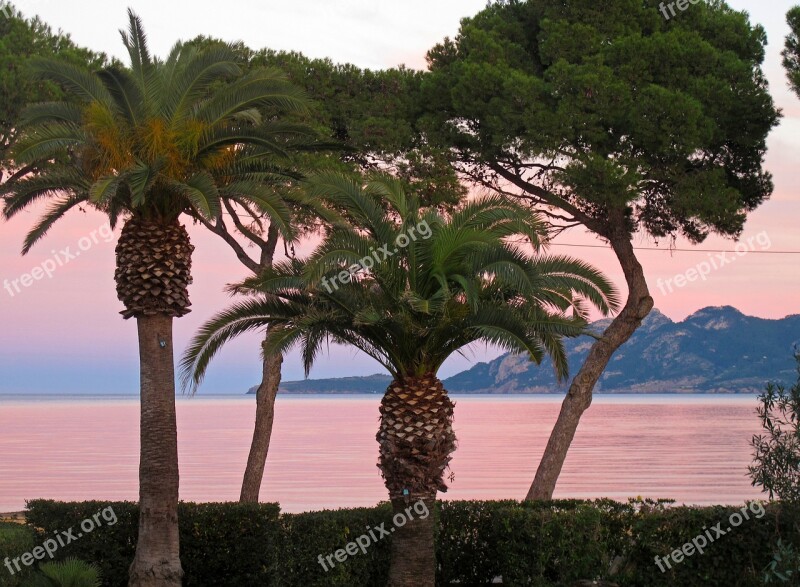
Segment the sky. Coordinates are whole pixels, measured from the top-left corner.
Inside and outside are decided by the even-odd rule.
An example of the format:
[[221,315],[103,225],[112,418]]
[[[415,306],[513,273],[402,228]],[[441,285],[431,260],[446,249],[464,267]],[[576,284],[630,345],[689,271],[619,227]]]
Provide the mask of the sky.
[[[0,289],[0,393],[29,394],[74,393],[136,393],[138,386],[136,323],[122,318],[113,280],[115,235],[107,233],[103,215],[91,211],[77,213],[54,228],[26,257],[19,256],[23,236],[36,217],[34,212],[21,214],[9,222],[0,221],[0,284],[34,272],[41,277],[28,285]],[[460,19],[478,12],[485,4],[485,0],[378,2],[371,0],[294,0],[290,3],[271,0],[233,0],[224,4],[206,1],[24,0],[14,3],[26,16],[39,15],[54,28],[68,32],[78,44],[124,59],[118,29],[126,27],[126,9],[130,4],[143,19],[154,55],[165,55],[174,42],[202,34],[245,43],[251,47],[299,51],[311,57],[326,57],[368,68],[384,68],[402,64],[422,70],[426,51],[446,36],[456,35]],[[769,41],[765,69],[775,101],[785,116],[769,138],[766,168],[773,173],[776,187],[773,197],[750,216],[739,243],[713,237],[690,252],[668,251],[667,243],[637,236],[635,241],[657,308],[676,321],[705,306],[732,305],[749,315],[775,319],[800,312],[800,256],[779,251],[800,251],[800,172],[800,100],[789,91],[779,57],[786,32],[785,15],[793,0],[729,0],[729,4],[765,27]],[[189,227],[196,249],[194,257],[193,312],[175,323],[176,351],[181,352],[197,327],[231,300],[221,290],[247,274],[232,252],[216,236]],[[200,393],[242,393],[260,379],[259,343],[257,334],[234,341],[213,363]],[[594,247],[603,244],[578,227],[556,239],[553,250],[593,262],[625,289],[618,263],[609,250]],[[380,373],[378,363],[348,348],[332,347],[310,374],[314,378]],[[449,376],[500,354],[498,350],[479,346],[445,363],[440,375]],[[300,379],[304,375],[296,352],[284,361],[284,380]],[[693,248],[687,243],[677,242],[678,248]],[[739,251],[724,254],[707,250]]]

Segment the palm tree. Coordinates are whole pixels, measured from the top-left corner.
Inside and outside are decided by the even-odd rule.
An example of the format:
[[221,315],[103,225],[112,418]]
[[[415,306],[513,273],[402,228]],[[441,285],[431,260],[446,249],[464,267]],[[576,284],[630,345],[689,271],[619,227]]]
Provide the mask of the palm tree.
[[202,51],[179,42],[164,61],[151,57],[139,17],[129,10],[130,31],[120,33],[130,56],[130,67],[113,66],[94,73],[60,62],[39,60],[35,65],[37,76],[60,83],[79,103],[53,102],[29,106],[23,117],[23,132],[12,157],[16,165],[35,165],[37,174],[2,185],[6,219],[43,200],[53,200],[38,223],[27,233],[23,254],[48,232],[49,228],[71,210],[88,204],[106,212],[113,227],[120,218],[125,220],[116,251],[116,280],[118,296],[125,308],[121,315],[138,320],[141,386],[140,516],[137,549],[130,573],[130,586],[179,585],[183,574],[180,562],[177,511],[179,483],[172,332],[174,319],[191,311],[187,287],[191,282],[192,243],[179,217],[216,219],[226,204],[252,215],[266,214],[285,239],[293,239],[288,202],[268,185],[283,171],[275,159],[282,154],[285,136],[303,132],[302,128],[263,118],[259,109],[278,107],[287,111],[306,108],[305,97],[273,69],[258,69],[242,75],[233,48],[221,46]]
[[[380,405],[379,464],[396,515],[421,500],[431,512],[437,492],[447,490],[443,477],[457,442],[451,425],[454,405],[436,374],[444,361],[463,347],[479,340],[528,355],[537,362],[550,355],[560,376],[565,376],[568,368],[561,337],[579,335],[585,329],[586,300],[606,314],[617,305],[617,294],[600,273],[585,263],[561,256],[534,256],[508,240],[521,237],[540,249],[547,235],[541,221],[527,209],[496,196],[468,202],[450,215],[420,208],[418,200],[393,179],[377,178],[364,185],[329,173],[310,181],[310,195],[326,199],[341,210],[352,225],[335,227],[306,262],[287,260],[232,290],[254,295],[213,317],[195,336],[182,362],[185,386],[200,384],[210,361],[227,341],[244,332],[269,327],[263,350],[266,356],[283,354],[299,345],[307,374],[326,341],[353,345],[382,364],[394,376]],[[392,535],[390,586],[434,586],[433,516],[409,521]]]

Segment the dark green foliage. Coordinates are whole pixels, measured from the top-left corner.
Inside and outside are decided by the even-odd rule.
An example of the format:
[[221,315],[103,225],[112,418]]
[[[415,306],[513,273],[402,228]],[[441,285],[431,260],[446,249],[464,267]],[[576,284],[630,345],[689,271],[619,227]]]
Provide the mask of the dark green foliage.
[[[11,559],[31,550],[36,545],[33,533],[28,527],[15,523],[8,523],[0,522],[0,565],[4,565],[4,561],[7,557]],[[23,566],[21,571],[11,575],[5,566],[0,566],[0,585],[7,587],[19,587],[23,581],[33,573],[33,569]]]
[[138,527],[138,505],[130,502],[117,502],[111,503],[98,501],[76,502],[58,502],[50,500],[33,500],[28,502],[26,516],[27,522],[33,527],[41,530],[37,532],[36,543],[40,544],[45,540],[71,528],[77,528],[82,521],[111,505],[117,518],[117,523],[111,526],[105,523],[90,533],[58,550],[55,556],[56,561],[72,557],[96,564],[100,570],[105,585],[127,585],[128,569],[134,557]]
[[355,585],[366,587],[385,587],[388,576],[390,553],[390,540],[385,538],[370,546],[365,554],[360,553],[348,557],[344,563],[335,562],[336,566],[325,572],[317,560],[319,555],[325,557],[344,547],[358,537],[384,522],[386,530],[391,527],[391,508],[387,503],[375,508],[364,508],[296,514],[284,514],[281,518],[283,536],[280,545],[279,563],[273,585],[295,585],[307,587],[348,587]]
[[[558,500],[550,502],[480,501],[440,502],[437,509],[438,585],[487,585],[494,577],[503,576],[505,585],[569,587],[579,580],[604,579],[625,587],[671,587],[678,586],[751,587],[762,586],[764,573],[773,556],[773,546],[778,537],[785,543],[800,543],[800,509],[769,503],[760,519],[751,512],[748,519],[708,545],[703,554],[696,553],[663,574],[654,562],[721,522],[724,530],[731,515],[742,510],[737,506],[669,507],[652,502]],[[389,566],[390,536],[325,572],[317,558],[331,554],[381,522],[390,528],[390,508],[386,504],[373,508],[278,515],[276,505],[182,504],[180,509],[182,561],[186,574],[185,585],[313,587],[385,586]],[[105,586],[125,586],[136,533],[136,505],[128,503],[60,503],[49,501],[30,501],[27,521],[48,534],[73,526],[111,504],[120,521],[113,527],[102,527],[57,552],[56,558],[78,557],[102,568]],[[22,552],[5,550],[12,558]],[[18,547],[29,551],[30,541]]]
[[[276,568],[278,541],[280,537],[279,507],[271,504],[208,503],[204,504],[180,503],[179,510],[181,557],[185,572],[184,585],[201,587],[209,585],[208,577],[216,577],[220,585],[267,585]],[[96,564],[101,570],[105,585],[127,586],[128,568],[134,556],[138,524],[138,505],[130,502],[90,502],[68,503],[45,500],[29,501],[27,516],[30,525],[46,530],[40,536],[39,544],[48,534],[77,526],[83,520],[111,505],[119,521],[113,526],[103,525],[57,552],[56,558],[76,557]]]
[[765,585],[770,585],[779,584],[785,587],[792,587],[800,585],[800,552],[790,543],[778,539],[773,549],[773,558],[764,570],[764,581]]
[[32,577],[30,581],[26,583],[24,587],[101,587],[100,573],[96,566],[73,558],[68,558],[63,561],[42,563],[39,567],[39,572]]
[[54,33],[50,27],[37,18],[26,18],[11,5],[3,5],[10,17],[0,14],[0,108],[0,180],[4,179],[3,172],[9,168],[7,153],[16,138],[20,114],[28,103],[65,98],[63,93],[56,84],[34,81],[30,75],[29,64],[33,57],[56,57],[73,65],[98,67],[106,62],[106,57],[75,45],[69,36],[60,32]]
[[433,145],[421,139],[417,122],[424,113],[419,98],[424,73],[402,67],[378,71],[359,68],[351,64],[335,64],[329,59],[311,59],[295,52],[280,52],[264,49],[253,55],[252,63],[275,67],[285,71],[294,83],[304,88],[315,101],[314,116],[321,130],[350,149],[344,158],[364,170],[377,169],[379,160],[385,170],[387,164],[396,174],[409,182],[423,202],[432,205],[453,205],[466,193],[458,181],[446,156],[447,147]]
[[789,390],[782,384],[770,382],[759,398],[757,413],[761,421],[765,434],[753,436],[754,463],[749,470],[753,485],[761,487],[770,497],[794,503],[800,503],[800,350],[795,355],[798,377],[796,382]]
[[436,536],[438,568],[437,583],[447,585],[455,581],[467,584],[484,585],[489,584],[494,577],[500,575],[500,564],[498,559],[497,544],[493,539],[497,513],[500,509],[517,506],[518,502],[510,501],[452,501],[439,503],[439,522]]
[[[603,502],[578,504],[573,507],[535,508],[515,507],[501,510],[494,521],[493,530],[498,540],[497,557],[501,577],[511,585],[521,584],[546,585],[556,584],[566,579],[575,580],[609,576],[609,570],[615,557],[624,551],[624,541],[625,522],[618,518],[621,508],[607,507]],[[548,544],[546,549],[539,548],[540,544]]]
[[779,119],[761,69],[766,39],[763,27],[751,25],[746,14],[734,11],[723,2],[701,2],[668,21],[659,14],[657,0],[572,0],[568,2],[502,0],[491,3],[475,17],[464,19],[456,39],[447,39],[429,52],[431,75],[422,80],[428,123],[420,122],[431,142],[454,147],[455,160],[466,175],[491,187],[498,174],[526,192],[533,202],[555,205],[596,233],[609,237],[642,229],[657,238],[682,234],[696,243],[712,232],[736,236],[741,232],[746,215],[772,193],[771,177],[762,167],[766,136]]
[[210,577],[221,584],[240,585],[267,585],[280,564],[276,555],[281,539],[279,524],[279,507],[273,504],[214,503],[180,503],[179,516],[181,543],[181,557],[185,572],[184,587],[204,587],[210,584]]
[[800,97],[800,6],[794,6],[787,14],[787,23],[791,30],[790,34],[787,36],[783,53],[783,64],[786,69],[790,85],[794,92]]
[[[416,121],[421,120],[423,109],[419,97],[424,73],[402,67],[377,71],[362,69],[351,64],[338,64],[328,59],[313,59],[296,52],[276,51],[269,49],[253,50],[239,42],[236,47],[243,68],[273,67],[283,71],[292,82],[303,89],[313,101],[308,113],[300,121],[313,125],[319,133],[341,149],[335,155],[339,162],[338,169],[367,171],[378,169],[389,170],[409,183],[425,204],[447,207],[457,204],[466,191],[458,179],[447,157],[448,147],[434,145],[423,139]],[[322,165],[328,168],[334,163],[331,157],[313,157],[305,161],[307,169]],[[221,40],[201,36],[190,42],[200,47],[223,45]]]

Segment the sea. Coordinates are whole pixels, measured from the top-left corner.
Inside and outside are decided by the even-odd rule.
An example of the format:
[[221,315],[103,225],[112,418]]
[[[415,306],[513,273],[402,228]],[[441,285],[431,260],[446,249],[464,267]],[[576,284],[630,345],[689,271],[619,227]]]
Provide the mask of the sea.
[[[557,485],[556,498],[664,498],[687,504],[736,504],[765,496],[750,484],[746,469],[752,460],[751,438],[760,432],[755,395],[718,394],[598,395],[583,417]],[[0,396],[0,512],[22,511],[27,499],[86,500],[137,500],[139,399],[122,396]],[[260,500],[279,503],[283,511],[294,512],[374,505],[387,497],[376,463],[379,395],[281,395],[277,398],[275,423]],[[458,447],[451,464],[449,490],[441,499],[524,499],[561,405],[561,395],[454,395]],[[253,430],[255,396],[199,396],[177,398],[181,500],[197,502],[237,501]]]

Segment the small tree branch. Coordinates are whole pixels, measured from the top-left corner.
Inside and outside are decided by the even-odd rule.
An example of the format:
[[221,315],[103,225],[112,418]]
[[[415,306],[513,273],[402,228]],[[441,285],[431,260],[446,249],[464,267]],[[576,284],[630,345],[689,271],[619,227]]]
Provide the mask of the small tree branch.
[[251,271],[257,274],[260,270],[260,264],[248,255],[242,246],[228,230],[221,216],[213,224],[198,214],[193,217],[209,230],[223,239],[233,250],[240,262]]
[[242,222],[233,206],[227,201],[223,200],[223,203],[226,209],[231,216],[235,226],[246,238],[258,246],[263,249],[266,245],[266,241],[245,226]]

